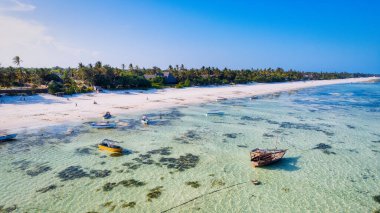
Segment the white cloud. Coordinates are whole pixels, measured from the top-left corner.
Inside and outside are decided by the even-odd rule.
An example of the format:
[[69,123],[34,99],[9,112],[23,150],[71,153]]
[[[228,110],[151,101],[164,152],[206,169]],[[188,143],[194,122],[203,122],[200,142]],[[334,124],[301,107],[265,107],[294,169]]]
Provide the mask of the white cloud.
[[0,11],[31,11],[35,10],[36,7],[33,5],[25,3],[23,3],[17,0],[2,0],[2,2],[0,2]]
[[57,40],[54,36],[49,35],[47,28],[43,25],[34,21],[28,21],[10,16],[0,15],[0,33],[1,37],[0,42],[0,63],[4,66],[8,66],[12,65],[12,58],[17,55],[20,56],[23,61],[23,66],[32,67],[67,66],[76,66],[78,62],[88,63],[94,61],[99,54],[98,52],[73,47]]

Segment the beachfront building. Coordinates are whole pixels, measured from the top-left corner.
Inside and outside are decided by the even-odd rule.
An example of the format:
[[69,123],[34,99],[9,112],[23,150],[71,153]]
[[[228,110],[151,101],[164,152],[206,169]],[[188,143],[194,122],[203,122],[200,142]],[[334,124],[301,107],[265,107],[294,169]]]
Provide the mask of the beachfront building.
[[145,79],[150,80],[151,80],[157,77],[162,77],[164,79],[164,83],[167,84],[174,84],[178,83],[178,81],[173,75],[173,74],[167,71],[166,72],[153,74],[145,74],[144,77]]
[[163,72],[165,85],[166,84],[176,84],[178,81],[177,80],[172,73],[168,72]]

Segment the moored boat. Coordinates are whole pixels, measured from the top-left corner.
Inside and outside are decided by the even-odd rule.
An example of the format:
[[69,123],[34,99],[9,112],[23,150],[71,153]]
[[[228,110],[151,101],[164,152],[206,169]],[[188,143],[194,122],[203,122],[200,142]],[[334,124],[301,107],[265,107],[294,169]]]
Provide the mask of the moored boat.
[[250,97],[250,100],[253,100],[258,99],[258,96],[254,96]]
[[122,152],[122,148],[120,146],[113,144],[113,141],[105,139],[105,140],[101,141],[103,142],[99,144],[98,145],[99,150],[102,150],[114,153],[120,153]]
[[258,167],[268,165],[278,161],[284,156],[287,150],[285,149],[261,149],[257,148],[253,150],[252,150],[250,154],[251,158],[252,165],[255,167]]
[[228,99],[223,97],[222,97],[218,97],[217,96],[216,101],[223,101]]
[[91,127],[101,129],[110,128],[114,128],[116,127],[116,123],[104,122],[93,122],[95,123],[91,123]]
[[14,139],[17,135],[18,134],[0,134],[0,141],[5,141]]

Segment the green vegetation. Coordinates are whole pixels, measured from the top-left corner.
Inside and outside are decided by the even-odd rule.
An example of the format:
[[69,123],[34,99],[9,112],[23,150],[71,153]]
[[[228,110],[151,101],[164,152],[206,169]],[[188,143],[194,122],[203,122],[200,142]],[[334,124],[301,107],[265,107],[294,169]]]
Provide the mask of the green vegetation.
[[162,192],[163,186],[160,186],[156,187],[150,190],[148,194],[147,193],[148,201],[152,201],[152,199],[156,199],[161,196]]
[[185,184],[194,188],[196,188],[200,187],[200,183],[197,181],[188,181],[190,182],[186,182]]
[[[243,84],[253,82],[278,82],[308,80],[337,79],[356,77],[364,77],[371,76],[367,74],[312,72],[303,72],[291,70],[286,71],[282,68],[272,69],[255,69],[233,70],[225,68],[222,70],[212,67],[202,67],[198,69],[187,69],[183,65],[174,67],[170,65],[167,70],[162,70],[158,67],[146,68],[141,68],[130,64],[126,70],[124,64],[119,68],[104,65],[99,61],[94,64],[90,64],[86,66],[79,62],[78,68],[62,68],[58,67],[48,68],[24,68],[20,66],[22,61],[19,56],[13,57],[13,63],[18,67],[0,67],[0,88],[18,87],[39,88],[48,88],[49,93],[53,94],[61,92],[67,94],[81,93],[93,91],[93,86],[100,86],[107,89],[134,89],[163,88],[169,86],[173,86],[179,88],[194,86],[211,85],[236,84]],[[170,73],[170,82],[166,81],[168,77],[163,74]]]
[[122,204],[122,208],[134,208],[136,204],[136,202],[127,202],[129,203],[125,202],[127,203]]

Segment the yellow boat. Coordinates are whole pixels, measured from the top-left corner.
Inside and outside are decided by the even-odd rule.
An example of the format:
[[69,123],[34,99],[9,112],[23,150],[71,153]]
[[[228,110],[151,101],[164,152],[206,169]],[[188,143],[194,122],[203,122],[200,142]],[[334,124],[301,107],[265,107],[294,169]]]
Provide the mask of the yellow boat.
[[122,148],[120,146],[114,145],[110,143],[104,142],[104,141],[100,144],[98,144],[99,151],[100,150],[102,150],[114,153],[120,153],[122,152]]

